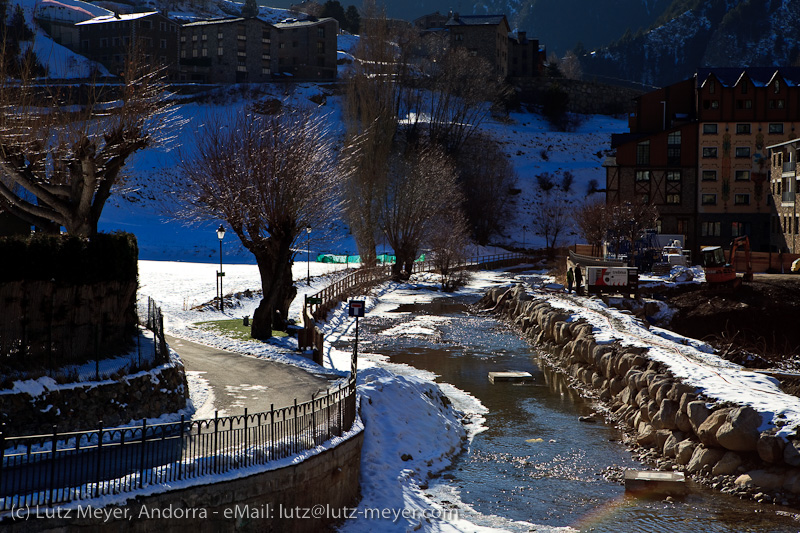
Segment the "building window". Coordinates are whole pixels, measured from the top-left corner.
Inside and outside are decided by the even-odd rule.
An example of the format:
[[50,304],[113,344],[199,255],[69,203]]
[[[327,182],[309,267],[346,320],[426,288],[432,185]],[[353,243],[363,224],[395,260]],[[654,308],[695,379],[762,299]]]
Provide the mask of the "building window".
[[167,23],[165,22],[159,22],[159,27],[160,31],[165,32],[167,31]]
[[701,222],[701,236],[706,237],[719,237],[721,233],[721,222]]
[[192,52],[192,57],[196,58],[197,56],[198,58],[198,51],[197,49],[193,49]]
[[705,158],[716,158],[717,156],[717,147],[703,147],[702,150],[702,157]]
[[718,125],[716,124],[703,124],[703,134],[717,134],[718,130]]
[[747,123],[745,124],[736,124],[736,134],[750,134],[751,132],[751,124]]
[[208,56],[208,52],[207,48],[203,48],[201,53],[202,57],[206,57]]
[[317,31],[318,35],[318,37],[323,38],[325,37],[325,31],[324,27],[318,27]]
[[222,32],[218,32],[217,35],[217,39],[221,41],[223,38],[223,34]]
[[192,35],[192,42],[197,42],[198,40],[198,35],[194,34],[196,35]]
[[224,52],[223,47],[218,47],[217,50],[217,54],[218,56],[222,56]]
[[245,58],[247,54],[246,55],[246,51],[237,51],[237,56],[240,58]]
[[240,34],[238,34],[237,37],[238,40],[242,41],[246,41],[246,35]]
[[741,84],[741,94],[747,94],[748,90],[748,87],[746,82]]
[[669,182],[680,182],[681,180],[681,171],[677,170],[671,170],[666,172],[666,181]]
[[166,49],[167,47],[167,40],[165,39],[160,39],[160,48],[162,49]]
[[180,41],[181,43],[185,43],[186,41],[186,35],[181,35],[180,37]]
[[650,171],[648,170],[637,170],[635,173],[635,181],[638,182],[646,182],[650,180]]
[[237,65],[237,72],[247,72],[247,69],[245,65]]
[[751,109],[752,107],[752,100],[737,100],[737,109]]
[[715,92],[715,83],[713,79],[709,79],[711,80],[708,80],[708,89],[710,94],[716,93]]
[[182,58],[186,58],[186,50],[184,49],[183,48],[180,52],[180,57]]
[[637,165],[648,165],[650,162],[650,140],[644,141],[637,144]]
[[680,194],[676,194],[672,193],[674,194],[667,194],[666,197],[666,204],[673,205],[678,205],[681,203]]
[[747,235],[749,234],[749,223],[737,222],[733,222],[731,226],[731,231],[732,237],[737,237]]
[[201,36],[201,40],[203,41],[207,41],[207,36],[204,32]]
[[702,181],[716,181],[717,179],[717,171],[715,170],[703,170],[701,175],[702,177]]
[[268,53],[262,53],[262,60],[268,61],[269,59],[270,61],[270,54]]
[[262,73],[263,75],[267,75],[271,74],[271,71],[269,67],[262,67]]
[[717,195],[715,194],[705,193],[701,195],[701,204],[704,205],[716,205],[716,201]]
[[735,181],[750,181],[750,171],[748,170],[736,170],[735,173]]
[[768,129],[768,133],[771,134],[783,134],[784,131],[784,127],[783,123],[770,123]]
[[776,79],[773,84],[773,89],[775,94],[778,94],[780,91],[780,81],[777,79]]
[[681,131],[676,131],[668,134],[667,143],[668,144],[667,151],[668,164],[673,165],[679,165],[681,158]]
[[735,150],[735,157],[738,158],[749,158],[750,156],[750,149],[749,145],[744,147],[736,147]]
[[769,105],[771,109],[783,109],[785,105],[785,101],[782,99],[779,99],[775,100],[770,100]]
[[712,100],[711,103],[711,109],[718,109],[719,107],[719,101],[717,100]]
[[734,194],[734,205],[750,205],[750,195],[748,194]]
[[317,53],[320,54],[324,54],[325,51],[324,42],[317,42]]

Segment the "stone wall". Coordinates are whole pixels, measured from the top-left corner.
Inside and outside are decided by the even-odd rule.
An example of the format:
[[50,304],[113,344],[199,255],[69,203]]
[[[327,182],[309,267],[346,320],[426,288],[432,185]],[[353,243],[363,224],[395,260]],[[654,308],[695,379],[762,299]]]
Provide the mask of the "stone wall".
[[[210,483],[139,498],[123,507],[87,508],[74,506],[67,517],[65,509],[56,518],[5,520],[2,524],[3,531],[9,533],[25,533],[47,531],[110,531],[140,533],[155,531],[216,532],[239,531],[274,531],[297,533],[327,531],[329,526],[342,521],[358,502],[360,464],[363,431],[332,448],[297,464],[229,481]],[[97,517],[90,516],[90,511],[97,512]]]
[[133,420],[158,417],[165,413],[173,413],[185,408],[188,395],[188,389],[183,366],[176,358],[169,363],[158,366],[152,370],[98,382],[79,383],[70,387],[62,386],[54,390],[46,390],[35,396],[25,392],[0,392],[0,423],[5,424],[3,431],[6,436],[52,434],[54,425],[62,432],[96,428],[101,419],[105,427],[117,426]]
[[575,113],[588,114],[620,114],[634,111],[633,99],[642,94],[642,91],[592,82],[562,78],[535,77],[537,78],[512,78],[512,84],[520,90],[521,101],[537,104],[543,102],[543,96],[554,84],[569,95],[568,111]]
[[570,313],[552,306],[545,300],[533,298],[519,285],[512,289],[501,287],[490,290],[481,302],[515,323],[533,344],[546,346],[553,355],[552,364],[571,377],[574,385],[594,390],[609,410],[611,418],[627,427],[636,443],[644,449],[643,458],[655,463],[658,469],[683,471],[696,479],[724,492],[785,504],[800,502],[800,440],[788,440],[775,435],[777,428],[761,432],[762,416],[750,407],[713,403],[702,397],[695,388],[681,382],[659,363],[647,358],[647,349],[613,344],[598,344],[592,333],[592,325],[579,320],[567,322]]

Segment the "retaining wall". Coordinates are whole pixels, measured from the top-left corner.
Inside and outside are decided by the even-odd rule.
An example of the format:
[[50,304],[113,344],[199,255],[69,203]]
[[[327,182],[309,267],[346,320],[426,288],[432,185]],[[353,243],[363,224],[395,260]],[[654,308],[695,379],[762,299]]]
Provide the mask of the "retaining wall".
[[145,372],[124,376],[117,380],[110,379],[97,382],[80,383],[73,386],[43,391],[35,397],[26,392],[5,392],[0,395],[0,423],[5,436],[52,434],[54,424],[60,432],[96,428],[100,419],[106,427],[116,426],[135,420],[158,417],[165,413],[173,413],[185,408],[188,395],[184,367],[176,360]]
[[682,470],[699,481],[725,492],[784,504],[800,502],[800,440],[788,440],[775,435],[777,427],[760,433],[762,416],[749,406],[715,404],[702,397],[695,388],[680,381],[658,362],[648,359],[647,349],[611,344],[598,344],[592,333],[592,325],[580,320],[568,322],[569,312],[551,306],[546,300],[533,298],[519,285],[512,289],[500,287],[488,291],[481,302],[514,323],[531,342],[544,346],[553,354],[551,363],[574,379],[572,384],[593,389],[608,408],[611,418],[630,429],[635,442],[646,450],[642,457],[656,463],[658,470]]
[[[216,532],[239,531],[276,531],[292,533],[317,533],[346,518],[346,509],[353,509],[358,502],[360,461],[363,436],[363,431],[334,447],[297,464],[230,481],[205,484],[140,498],[125,506],[91,509],[86,506],[59,510],[61,514],[53,518],[6,520],[2,525],[3,531],[10,533],[25,533],[45,531],[108,531],[140,533],[155,531]],[[40,515],[44,516],[46,511],[42,509]]]

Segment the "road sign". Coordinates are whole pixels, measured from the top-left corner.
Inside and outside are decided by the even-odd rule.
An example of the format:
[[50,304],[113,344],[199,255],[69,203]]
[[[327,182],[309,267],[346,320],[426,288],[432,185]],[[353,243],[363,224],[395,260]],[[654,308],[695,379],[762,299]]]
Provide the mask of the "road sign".
[[365,302],[362,300],[350,300],[349,305],[349,316],[358,318],[359,317],[364,317],[365,309]]
[[306,303],[310,305],[311,304],[321,304],[322,302],[322,298],[318,297],[306,297]]

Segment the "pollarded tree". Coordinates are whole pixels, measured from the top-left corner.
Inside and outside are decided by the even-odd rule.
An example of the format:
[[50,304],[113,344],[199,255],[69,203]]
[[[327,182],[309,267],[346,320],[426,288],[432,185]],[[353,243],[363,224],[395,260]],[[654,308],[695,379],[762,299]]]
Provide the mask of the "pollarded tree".
[[440,147],[417,143],[409,144],[399,143],[390,161],[387,184],[387,192],[381,211],[381,219],[383,230],[389,243],[395,251],[396,259],[392,273],[395,279],[406,278],[412,271],[414,261],[421,251],[422,244],[431,240],[434,231],[437,227],[434,223],[441,214],[459,212],[462,201],[455,170],[448,157]]
[[604,240],[606,239],[608,232],[611,215],[611,207],[606,204],[603,198],[598,197],[590,198],[575,209],[573,213],[576,228],[581,236],[592,246],[593,254],[599,254]]
[[[106,202],[121,179],[123,166],[132,154],[165,138],[170,108],[162,84],[162,72],[134,59],[127,64],[122,86],[108,88],[95,84],[73,90],[58,92],[32,77],[33,65],[25,65],[18,80],[0,76],[0,208],[36,227],[55,232],[64,227],[69,234],[92,237],[97,231],[97,224]],[[5,63],[18,59],[3,53],[0,57],[0,72],[7,72]]]
[[181,157],[180,174],[174,176],[173,190],[182,209],[177,214],[187,220],[223,220],[228,223],[246,248],[255,256],[261,279],[263,298],[253,317],[251,333],[254,338],[263,339],[270,337],[273,329],[285,329],[288,309],[297,292],[293,284],[292,273],[295,243],[308,227],[321,227],[337,208],[338,178],[330,142],[321,118],[308,110],[283,110],[269,116],[241,113],[234,116],[209,118],[197,131],[194,154]]

